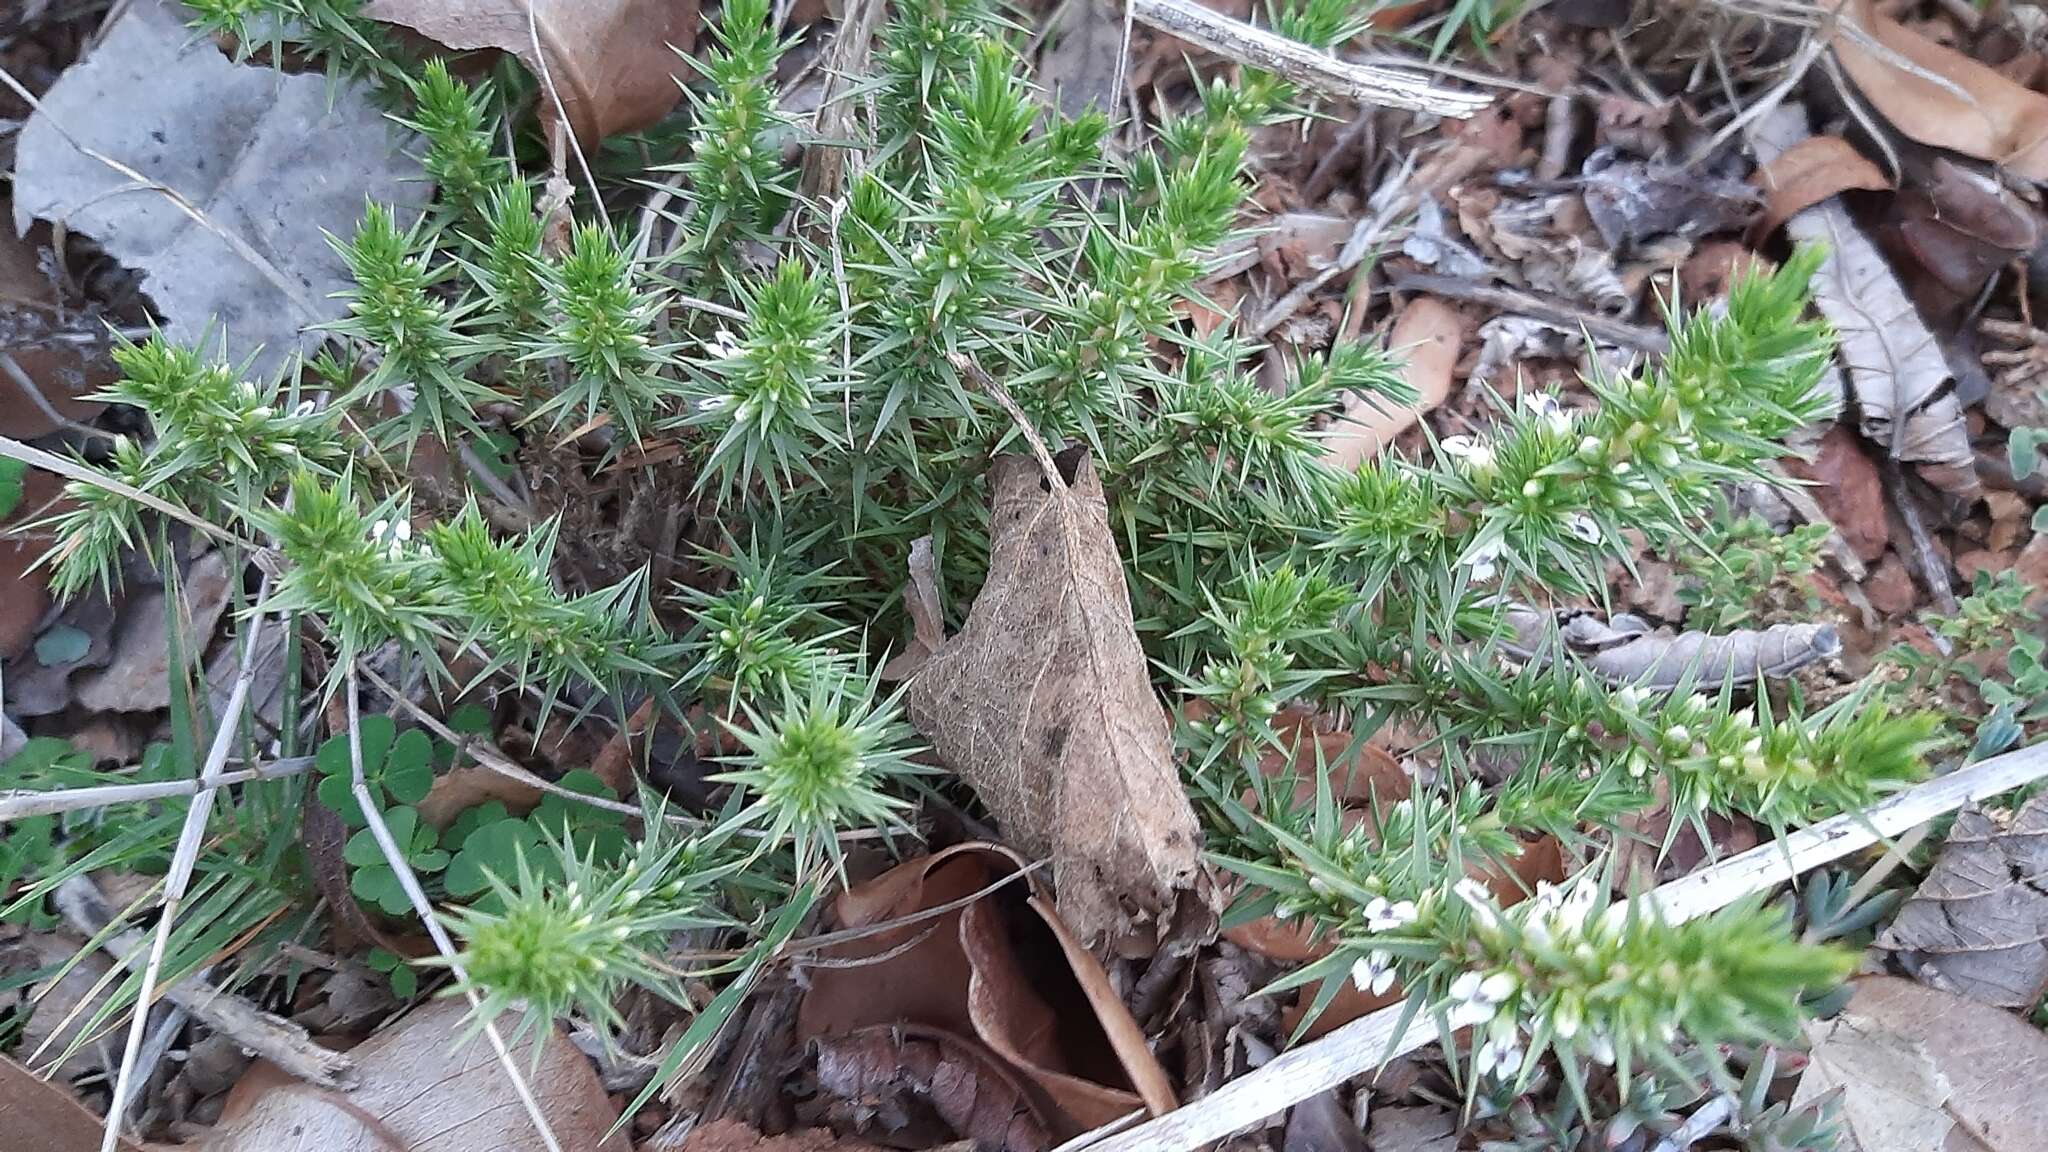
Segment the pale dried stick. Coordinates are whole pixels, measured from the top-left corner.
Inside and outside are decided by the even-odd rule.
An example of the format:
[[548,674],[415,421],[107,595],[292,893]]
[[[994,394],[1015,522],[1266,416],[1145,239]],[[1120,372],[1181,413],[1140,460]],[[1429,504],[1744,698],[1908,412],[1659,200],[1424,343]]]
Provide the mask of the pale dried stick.
[[[534,52],[536,69],[558,117],[567,129],[566,135],[569,146],[590,189],[594,210],[602,215],[603,203],[598,184],[584,154],[579,137],[570,122],[565,105],[560,96],[548,64],[548,52],[542,42],[537,9],[532,0],[522,0],[527,12],[529,34]],[[554,38],[550,27],[550,40]]]
[[22,789],[0,791],[0,825],[31,817],[138,802],[194,795],[207,788],[228,786],[255,781],[283,779],[302,774],[314,766],[315,758],[307,756],[283,759],[244,769],[222,772],[211,784],[196,779],[108,785],[45,791]]
[[[482,1016],[482,1002],[468,978],[455,947],[427,897],[405,855],[392,836],[367,786],[362,762],[357,665],[352,662],[346,667],[346,702],[352,794],[363,814],[371,834],[439,953],[455,977],[472,1010]],[[495,1025],[495,1017],[482,1019],[483,1031],[548,1152],[564,1152],[531,1089]],[[534,1038],[535,1045],[544,1045],[553,1035],[551,1025]]]
[[[1888,798],[1864,812],[1838,815],[1654,889],[1648,897],[1663,916],[1674,922],[1697,918],[1960,808],[2048,776],[2048,742],[1973,764]],[[1122,1134],[1088,1145],[1090,1152],[1187,1152],[1226,1136],[1440,1038],[1434,1022],[1417,1018],[1401,1031],[1406,1005],[1394,1005],[1338,1028],[1321,1039],[1292,1050],[1193,1103]]]
[[[113,1152],[120,1139],[124,1110],[120,1105],[130,1098],[132,1075],[147,1030],[148,1012],[161,971],[171,931],[190,882],[224,766],[240,726],[244,705],[256,672],[255,651],[265,621],[260,611],[251,616],[240,667],[198,779],[199,790],[190,804],[163,886],[161,909],[141,978],[112,1098],[116,1105],[109,1110],[103,1132],[100,1152]],[[257,604],[266,600],[270,581],[266,575],[259,588]]]
[[[186,1010],[196,1020],[295,1077],[327,1088],[340,1085],[353,1064],[346,1054],[321,1047],[299,1026],[265,1011],[247,999],[209,984],[195,973],[163,989],[160,998]],[[146,953],[146,939],[139,929],[109,930],[118,915],[88,876],[78,874],[57,885],[50,897],[68,923],[132,972]],[[63,1027],[74,1017],[67,1016]]]
[[1193,0],[1130,0],[1129,11],[1135,20],[1237,62],[1268,71],[1304,89],[1371,104],[1461,119],[1469,118],[1493,102],[1489,94],[1463,92],[1434,86],[1422,77],[1402,70],[1349,62],[1201,6]]

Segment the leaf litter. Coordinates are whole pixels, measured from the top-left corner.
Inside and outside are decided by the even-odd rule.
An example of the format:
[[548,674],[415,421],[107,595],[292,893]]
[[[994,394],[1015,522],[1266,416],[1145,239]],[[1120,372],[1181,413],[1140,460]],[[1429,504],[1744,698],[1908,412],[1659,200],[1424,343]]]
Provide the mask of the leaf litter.
[[[964,599],[957,572],[938,572],[930,536],[908,549],[909,644],[890,666],[939,762],[969,784],[1007,847],[958,843],[942,800],[940,847],[842,892],[832,945],[783,957],[806,984],[793,1064],[811,1079],[807,1116],[902,1147],[958,1139],[1024,1152],[1145,1106],[1157,1114],[1214,1087],[1272,1034],[1300,1022],[1307,996],[1281,1014],[1249,977],[1325,955],[1329,946],[1272,917],[1232,928],[1227,1003],[1204,1013],[1198,1003],[1222,962],[1204,936],[1173,988],[1153,988],[1185,906],[1210,901],[1172,747],[1100,480],[1086,456],[1005,458],[995,469],[993,556],[960,634],[947,638],[942,595]],[[1327,254],[1353,234],[1378,151],[1426,139],[1428,124],[1357,121],[1342,138],[1361,155],[1357,178],[1294,140],[1266,149],[1258,209],[1276,228],[1215,268],[1191,320],[1203,336],[1231,322],[1230,309],[1280,298],[1274,363],[1360,333],[1404,354],[1418,403],[1384,410],[1352,395],[1323,430],[1327,459],[1345,468],[1382,455],[1420,461],[1438,439],[1486,425],[1485,391],[1572,391],[1569,369],[1612,363],[1614,341],[1657,355],[1662,333],[1637,324],[1682,264],[1690,275],[1716,244],[1768,262],[1778,229],[1838,243],[1819,305],[1844,333],[1856,417],[1875,447],[1963,497],[1988,448],[1927,288],[1985,288],[2029,248],[2030,207],[2009,205],[1979,167],[1909,167],[1896,177],[1837,135],[1801,139],[1743,184],[1739,164],[1677,165],[1693,110],[1570,93],[1503,105],[1459,137],[1460,169],[1422,195],[1418,224],[1330,277]],[[2036,1066],[2007,1013],[1928,1000],[1865,979],[1845,1013],[1818,1027],[1800,1099],[1840,1101],[1861,1148],[2029,1147],[1973,1064]],[[371,14],[449,46],[509,52],[545,81],[534,105],[545,122],[559,94],[582,144],[658,125],[678,102],[698,19],[696,4],[375,0]],[[316,1132],[339,1148],[531,1146],[501,1074],[472,1048],[452,1058],[443,1002],[379,1028],[351,1054],[422,1084],[453,1127],[413,1135],[375,1088],[346,1098],[252,1072],[203,1148],[254,1148]],[[2039,815],[2031,806],[2014,819],[1968,811],[1879,944],[1935,986],[2024,1011],[2041,965],[2030,872]],[[1688,629],[1675,601],[1652,622],[1576,606],[1531,610],[1511,654],[1563,651],[1601,677],[1665,690],[1695,678],[1828,688],[1835,626],[1801,619],[1723,635]],[[1863,5],[1854,16],[1886,50],[1842,38],[1831,51],[1882,118],[1907,137],[2030,173],[2039,94],[1935,44],[1928,22],[1898,23]],[[1462,1129],[1428,1063],[1320,1094],[1232,1146],[1452,1152]],[[1346,770],[1345,826],[1370,826],[1375,806],[1437,784],[1438,753],[1411,740],[1352,736],[1364,713],[1317,716],[1291,733],[1318,770]],[[1073,4],[1041,74],[1075,102],[1170,97],[1180,46],[1138,40],[1144,83],[1113,93],[1122,22],[1101,5]],[[164,593],[144,589],[101,634],[51,620],[43,635],[79,636],[98,661],[37,690],[43,726],[70,725],[66,709],[129,711],[137,727],[165,706],[142,682],[116,693],[139,611],[161,619]],[[1909,537],[1847,426],[1822,436],[1820,479],[1857,487],[1854,500],[1821,499],[1878,571],[1896,571]],[[592,1147],[619,1117],[583,1058],[547,1044],[547,1111],[567,1146]],[[762,1114],[668,1127],[642,1146],[807,1148],[860,1147],[821,1130],[778,1134],[790,1116]],[[447,817],[489,797],[520,811],[534,796],[461,759],[437,773],[427,803]],[[1933,526],[1943,559],[2018,552],[2029,501],[1998,511],[1999,537],[1968,516]],[[1575,80],[1582,64],[1569,3],[1526,18],[1565,53],[1536,69],[1503,29],[1501,68]],[[1576,864],[1578,845],[1530,844],[1516,875],[1487,876],[1503,906]],[[630,735],[595,721],[574,747],[601,749],[622,796],[649,767]],[[135,261],[173,330],[220,312],[181,302],[171,258]],[[1057,907],[1033,875],[934,916],[1019,869],[1016,848],[1050,862]],[[589,760],[558,739],[575,722],[504,728],[549,739],[548,767]],[[1387,1002],[1346,991],[1314,1031],[1324,1033]],[[1716,822],[1701,855],[1746,848],[1741,820]],[[311,317],[287,307],[268,345],[291,350]],[[211,68],[219,52],[186,36],[175,68]],[[1482,1147],[1526,1119],[1519,1112],[1475,1121]],[[809,5],[796,5],[786,32],[832,35]],[[1919,604],[1912,587],[1880,612],[1887,634]],[[313,206],[307,215],[345,236],[356,210]],[[701,788],[700,749],[663,768]],[[1953,1032],[1958,1019],[2004,1045],[1988,1055]],[[317,79],[245,69],[276,92]],[[61,386],[52,391],[69,420],[102,420],[90,403],[72,408]],[[53,217],[113,248],[74,208]],[[116,133],[97,146],[129,163],[137,153]],[[1418,5],[1375,12],[1390,28],[1415,18]],[[1941,95],[1910,104],[1916,68]],[[633,1020],[650,1047],[667,1020]],[[1302,766],[1277,752],[1261,772]]]
[[1003,456],[992,469],[992,546],[988,576],[961,629],[932,655],[908,686],[908,713],[943,762],[978,791],[1017,848],[1051,858],[1061,917],[1085,941],[1109,940],[1143,949],[1196,881],[1198,844],[1194,814],[1179,784],[1165,712],[1153,693],[1099,479],[1084,449],[1069,449],[1058,458]]
[[306,329],[341,318],[345,306],[333,296],[352,282],[327,237],[352,235],[366,199],[402,204],[419,200],[420,171],[397,130],[359,87],[333,85],[320,75],[285,75],[232,63],[209,41],[194,39],[173,0],[136,0],[93,52],[52,86],[16,141],[12,223],[19,234],[40,218],[93,237],[114,257],[143,273],[143,287],[176,339],[224,344],[231,362],[249,361],[257,378],[277,373],[290,355],[313,350],[325,336]]

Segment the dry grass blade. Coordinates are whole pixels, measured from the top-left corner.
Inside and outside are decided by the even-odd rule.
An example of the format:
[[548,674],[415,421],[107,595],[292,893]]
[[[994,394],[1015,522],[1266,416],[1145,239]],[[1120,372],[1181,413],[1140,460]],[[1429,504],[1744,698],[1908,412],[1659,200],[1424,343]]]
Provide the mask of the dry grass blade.
[[[149,1012],[174,923],[191,878],[226,761],[239,728],[248,694],[256,673],[255,653],[265,620],[260,611],[250,618],[238,675],[219,720],[214,739],[198,777],[198,792],[189,806],[164,883],[162,905],[132,1012],[123,1054],[101,1143],[101,1152],[112,1152],[118,1143],[125,1109],[119,1105],[132,1097],[132,1078],[148,1024]],[[256,598],[259,605],[268,597],[269,578],[265,576]]]
[[223,772],[210,782],[199,780],[169,781],[108,785],[51,791],[20,789],[0,791],[0,824],[38,816],[107,807],[114,805],[195,795],[205,790],[262,780],[283,779],[302,774],[314,767],[314,757],[292,757],[250,768]]

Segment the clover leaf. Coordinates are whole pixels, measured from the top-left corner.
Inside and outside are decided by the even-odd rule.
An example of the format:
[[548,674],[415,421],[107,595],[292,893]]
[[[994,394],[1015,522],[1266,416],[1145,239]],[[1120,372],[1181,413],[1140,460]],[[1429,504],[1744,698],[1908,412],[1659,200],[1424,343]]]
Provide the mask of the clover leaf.
[[[410,909],[411,904],[397,875],[386,860],[371,830],[365,827],[353,835],[344,847],[343,858],[352,868],[349,888],[359,899],[392,915],[401,915]],[[410,868],[417,876],[426,877],[443,871],[450,863],[450,854],[438,846],[439,836],[433,828],[421,824],[416,809],[399,806],[384,813],[385,824]]]
[[[399,734],[389,716],[375,715],[363,718],[359,725],[364,782],[379,806],[417,804],[428,794],[434,779],[434,743],[426,733],[415,728]],[[315,791],[320,803],[341,815],[347,826],[361,829],[366,822],[353,794],[348,733],[340,732],[326,740],[316,752],[316,765],[322,777]]]

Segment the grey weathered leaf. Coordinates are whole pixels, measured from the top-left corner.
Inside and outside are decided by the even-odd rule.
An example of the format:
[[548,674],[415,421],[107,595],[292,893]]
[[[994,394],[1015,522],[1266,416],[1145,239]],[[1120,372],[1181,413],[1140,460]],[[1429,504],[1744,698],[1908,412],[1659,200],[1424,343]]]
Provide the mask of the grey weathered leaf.
[[2048,1111],[2040,1103],[2048,1094],[2048,1036],[2011,1013],[1903,979],[1879,976],[1856,979],[1850,1003],[1836,1019],[1809,1027],[1814,1046],[1808,1070],[1793,1098],[1795,1107],[1840,1088],[1840,1108],[1847,1133],[1839,1152],[2034,1152],[2048,1146]]
[[[237,362],[263,348],[254,368],[260,374],[274,370],[300,346],[304,327],[341,317],[344,305],[328,297],[347,284],[347,270],[322,233],[352,235],[366,198],[391,203],[422,198],[418,163],[401,152],[398,132],[363,92],[315,74],[291,75],[235,63],[184,26],[184,7],[164,0],[139,0],[119,19],[93,53],[60,76],[19,136],[13,195],[14,227],[24,233],[35,219],[52,220],[94,238],[115,258],[144,274],[143,286],[175,338],[196,341],[212,326],[224,332],[228,355]],[[161,188],[141,184],[106,161],[124,165]]]
[[[1864,435],[1902,462],[1929,466],[1928,479],[1950,491],[1974,490],[1974,458],[1961,404],[1951,389],[1951,372],[1939,342],[1926,325],[1878,248],[1856,225],[1839,198],[1831,198],[1794,214],[1784,225],[1794,241],[1825,246],[1826,255],[1812,283],[1815,303],[1836,331]],[[1804,108],[1789,101],[1761,121],[1750,137],[1761,162],[1767,163],[1809,135]]]
[[1762,678],[1781,678],[1817,660],[1833,657],[1842,647],[1833,625],[1783,624],[1760,630],[1739,630],[1719,635],[1697,631],[1678,633],[1652,631],[1646,621],[1624,613],[1608,621],[1588,613],[1553,614],[1522,606],[1511,606],[1505,615],[1516,636],[1502,646],[1518,659],[1545,659],[1560,648],[1605,681],[1655,690],[1671,690],[1686,682],[1716,687],[1726,681],[1740,686]]
[[1878,942],[1882,947],[1915,954],[1924,964],[1926,981],[1949,986],[1975,1000],[2006,1008],[2030,1009],[2048,990],[2048,798],[2036,797],[2013,816],[1974,808],[1960,813],[1932,870]]
[[1845,1152],[1940,1152],[1955,1124],[1944,1108],[1954,1089],[1923,1044],[1877,1020],[1846,1012],[1834,1019],[1813,1025],[1808,1032],[1812,1045],[1810,1059],[1792,1100],[1795,1108],[1838,1091]]
[[975,788],[997,818],[1007,839],[1028,854],[1052,858],[1059,914],[1084,941],[1130,937],[1140,924],[1160,922],[1197,871],[1197,828],[1174,762],[1167,718],[1154,692],[1139,641],[1099,479],[1085,453],[1070,448],[1053,471],[1028,456],[1003,456],[992,468],[993,510],[991,569],[961,631],[938,650],[909,683],[908,714],[945,764]]

